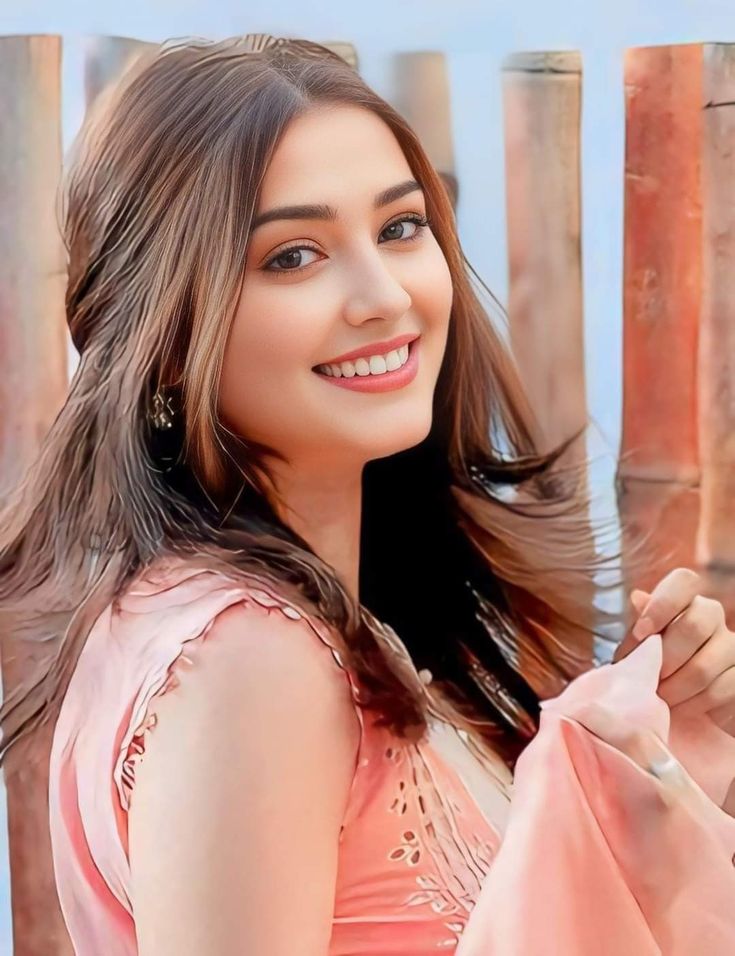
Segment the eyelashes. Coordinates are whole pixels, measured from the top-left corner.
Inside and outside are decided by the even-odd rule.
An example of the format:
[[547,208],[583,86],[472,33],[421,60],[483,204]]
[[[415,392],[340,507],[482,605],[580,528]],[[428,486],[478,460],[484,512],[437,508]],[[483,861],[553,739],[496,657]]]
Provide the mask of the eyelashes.
[[[285,248],[272,257],[263,265],[262,270],[273,275],[278,275],[299,273],[308,267],[311,263],[290,268],[272,268],[273,264],[287,256],[306,250],[318,253],[318,249],[308,244],[302,243]],[[404,222],[410,222],[418,227],[412,235],[406,237],[402,236],[390,238],[387,242],[395,242],[410,243],[421,238],[426,228],[431,226],[432,222],[428,217],[412,214],[408,214],[400,217],[387,224],[382,231],[381,235],[392,227]]]

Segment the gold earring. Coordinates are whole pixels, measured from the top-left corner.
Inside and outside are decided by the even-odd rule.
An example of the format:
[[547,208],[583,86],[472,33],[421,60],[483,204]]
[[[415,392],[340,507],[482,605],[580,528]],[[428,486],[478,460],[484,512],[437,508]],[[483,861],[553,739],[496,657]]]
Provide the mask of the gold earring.
[[153,396],[152,405],[148,415],[149,419],[154,427],[159,430],[165,430],[169,429],[173,426],[174,410],[171,401],[171,397],[167,395],[159,388]]

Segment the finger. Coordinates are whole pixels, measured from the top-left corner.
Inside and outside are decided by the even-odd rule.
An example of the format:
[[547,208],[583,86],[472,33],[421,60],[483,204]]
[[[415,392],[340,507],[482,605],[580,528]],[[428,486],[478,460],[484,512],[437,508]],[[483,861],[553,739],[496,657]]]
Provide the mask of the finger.
[[653,590],[649,600],[633,630],[633,634],[639,641],[655,633],[659,633],[679,614],[689,605],[700,590],[700,577],[692,569],[678,567],[665,576]]
[[[720,603],[712,599],[696,595],[689,607],[664,629],[661,679],[665,680],[681,668],[720,631],[728,634],[725,624],[724,609]],[[709,662],[709,657],[705,656],[704,660],[705,664]],[[709,675],[711,680],[719,672]],[[733,642],[725,640],[728,646]],[[710,650],[708,655],[715,653]]]
[[640,642],[633,637],[631,633],[628,633],[623,640],[617,647],[612,658],[612,663],[616,663],[628,656],[630,652],[639,646]]
[[[629,653],[639,645],[639,641],[630,630],[624,637],[622,641],[617,647],[612,658],[612,663],[616,663],[628,656]],[[647,604],[652,594],[641,589],[633,589],[629,595],[631,603],[638,615],[640,614]]]
[[575,719],[594,735],[627,756],[642,769],[656,777],[661,783],[678,785],[683,775],[681,766],[669,751],[662,740],[649,727],[642,727],[619,715],[611,712],[596,703],[590,703],[575,714]]
[[[683,800],[696,805],[701,803],[701,792],[689,776],[685,769],[653,730],[633,723],[627,718],[609,711],[593,702],[575,714],[575,719],[594,735],[615,748],[636,764],[656,781],[656,792],[668,808],[680,806]],[[644,825],[640,837],[645,840],[650,828]]]
[[679,705],[708,689],[718,677],[735,665],[735,641],[732,634],[724,626],[701,646],[699,650],[668,678],[660,681],[656,693],[672,707]]
[[680,704],[676,706],[677,711],[683,715],[689,715],[709,713],[716,708],[731,705],[735,698],[735,665],[722,673],[704,690]]
[[[638,646],[639,642],[633,635],[632,632],[628,632],[621,643],[617,646],[611,662],[616,663],[625,658],[634,648]],[[633,589],[630,594],[630,601],[638,615],[648,602],[651,596],[649,592],[644,591],[640,589]]]
[[630,600],[634,608],[638,614],[641,614],[650,599],[651,595],[650,593],[641,589],[633,589],[630,594]]

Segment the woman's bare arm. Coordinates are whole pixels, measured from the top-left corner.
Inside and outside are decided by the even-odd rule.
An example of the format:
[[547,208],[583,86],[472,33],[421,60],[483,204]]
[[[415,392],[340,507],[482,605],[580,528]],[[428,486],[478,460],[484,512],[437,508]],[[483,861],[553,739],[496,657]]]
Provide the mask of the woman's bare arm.
[[158,724],[148,734],[145,753],[138,766],[129,817],[129,845],[134,913],[141,956],[326,956],[333,913],[339,831],[354,771],[360,728],[345,675],[305,621],[291,621],[275,611],[267,615],[239,605],[220,614],[188,669],[176,667],[182,683],[154,701]]

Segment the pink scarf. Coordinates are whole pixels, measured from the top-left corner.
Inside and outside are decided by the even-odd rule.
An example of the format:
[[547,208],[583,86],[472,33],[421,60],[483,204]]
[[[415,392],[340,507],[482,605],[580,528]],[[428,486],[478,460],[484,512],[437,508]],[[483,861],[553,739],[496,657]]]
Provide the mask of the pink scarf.
[[[544,702],[539,732],[517,762],[510,813],[504,838],[456,951],[458,956],[690,956],[732,956],[735,952],[735,819],[721,808],[735,772],[735,740],[707,716],[680,718],[656,694],[662,660],[662,638],[654,634],[621,661],[578,676],[558,697]],[[675,758],[658,778],[615,745],[592,732],[595,712],[614,722],[613,727],[630,727],[655,734],[664,757]]]

